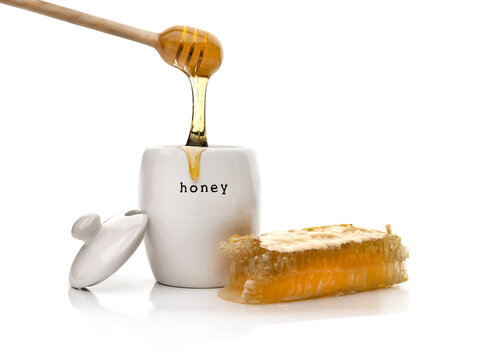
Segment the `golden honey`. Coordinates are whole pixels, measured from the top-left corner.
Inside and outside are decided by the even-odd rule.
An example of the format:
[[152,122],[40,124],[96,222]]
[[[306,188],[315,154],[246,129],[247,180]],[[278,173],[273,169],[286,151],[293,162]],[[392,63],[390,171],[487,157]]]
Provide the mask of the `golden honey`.
[[333,225],[264,234],[260,236],[244,236],[234,235],[221,245],[222,250],[226,252],[232,259],[230,283],[219,292],[219,296],[230,301],[253,304],[257,304],[297,300],[332,295],[340,295],[382,288],[408,280],[405,264],[409,252],[402,244],[399,236],[392,234],[389,226],[386,232],[358,228],[351,225]]
[[208,78],[204,77],[190,77],[193,99],[191,126],[188,139],[186,146],[196,146],[207,147],[208,145],[206,131],[205,117],[206,91],[208,82]]
[[217,71],[222,63],[223,55],[222,45],[215,36],[205,31],[196,28],[184,26],[172,26],[159,35],[160,46],[157,50],[166,62],[184,72],[189,78],[191,86],[193,99],[192,116],[191,126],[186,146],[182,148],[188,158],[190,175],[193,180],[198,180],[201,151],[192,148],[197,147],[208,147],[205,116],[206,106],[206,91],[209,77]]
[[158,51],[164,60],[169,64],[181,70],[191,77],[204,77],[208,78],[218,70],[222,62],[223,56],[222,46],[219,40],[213,35],[208,32],[196,28],[185,26],[173,26],[159,34],[160,46]]
[[203,147],[187,146],[182,146],[181,148],[185,153],[187,157],[188,161],[189,171],[191,179],[194,181],[198,180],[200,171],[200,167],[201,153],[207,148]]

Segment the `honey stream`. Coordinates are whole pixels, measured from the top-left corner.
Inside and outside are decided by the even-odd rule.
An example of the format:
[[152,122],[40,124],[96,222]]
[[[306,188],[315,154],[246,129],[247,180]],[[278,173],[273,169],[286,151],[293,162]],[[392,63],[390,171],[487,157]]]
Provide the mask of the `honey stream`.
[[199,178],[201,154],[208,146],[206,131],[206,123],[205,116],[206,90],[210,76],[217,71],[221,64],[223,56],[222,45],[215,36],[205,31],[195,28],[184,26],[173,26],[159,35],[161,47],[157,50],[166,62],[184,72],[189,78],[191,86],[193,101],[191,126],[186,146],[180,147],[186,154],[188,161],[191,180],[195,180]]
[[193,77],[189,77],[191,85],[193,98],[191,130],[190,131],[186,146],[197,146],[208,147],[205,119],[206,103],[206,92],[208,81],[208,77]]
[[208,82],[208,77],[189,77],[191,85],[193,97],[192,116],[191,127],[186,146],[182,146],[181,149],[186,153],[189,166],[189,171],[191,179],[195,181],[199,179],[201,156],[202,152],[205,151],[208,146],[205,128],[205,113],[206,89]]

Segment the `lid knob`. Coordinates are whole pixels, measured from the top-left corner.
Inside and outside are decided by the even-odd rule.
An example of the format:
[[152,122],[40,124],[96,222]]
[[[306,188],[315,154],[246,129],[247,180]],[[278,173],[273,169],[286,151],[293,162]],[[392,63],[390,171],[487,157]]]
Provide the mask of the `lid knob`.
[[99,215],[94,213],[90,213],[82,216],[75,222],[72,228],[71,233],[74,238],[84,241],[86,243],[90,241],[95,238],[98,233],[102,228],[101,220]]

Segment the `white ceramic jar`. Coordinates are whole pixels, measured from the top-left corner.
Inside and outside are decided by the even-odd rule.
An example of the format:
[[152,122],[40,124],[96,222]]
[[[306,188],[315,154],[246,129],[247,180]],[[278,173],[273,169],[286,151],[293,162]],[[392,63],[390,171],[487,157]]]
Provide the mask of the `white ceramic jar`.
[[179,146],[166,146],[146,149],[143,155],[140,178],[139,204],[141,209],[149,218],[145,240],[148,257],[154,276],[159,283],[173,286],[203,288],[224,286],[228,281],[230,267],[228,258],[220,249],[219,244],[233,234],[259,234],[259,210],[260,180],[254,151],[248,148],[216,146],[207,148],[201,155],[199,179],[195,181],[190,178],[187,156]]

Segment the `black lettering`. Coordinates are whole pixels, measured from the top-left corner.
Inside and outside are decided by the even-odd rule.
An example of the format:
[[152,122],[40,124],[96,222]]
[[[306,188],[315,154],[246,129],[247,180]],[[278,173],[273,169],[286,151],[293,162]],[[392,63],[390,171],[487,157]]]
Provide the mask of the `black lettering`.
[[200,191],[203,192],[208,192],[208,186],[206,185],[201,185],[200,187]]
[[221,187],[223,191],[223,195],[227,194],[226,193],[226,190],[228,186],[228,184],[225,184],[225,187],[224,184],[221,184]]
[[[199,188],[195,185],[191,185],[190,187],[190,191],[193,193],[196,193],[198,189]],[[193,189],[194,187],[194,191]]]
[[214,184],[211,186],[211,190],[213,193],[218,192],[218,186]]
[[184,184],[183,186],[183,182],[180,182],[181,190],[180,188],[180,193],[187,192],[187,188]]

